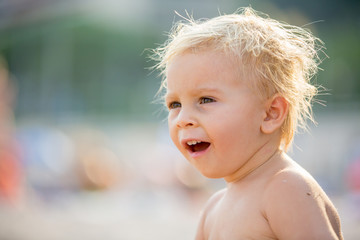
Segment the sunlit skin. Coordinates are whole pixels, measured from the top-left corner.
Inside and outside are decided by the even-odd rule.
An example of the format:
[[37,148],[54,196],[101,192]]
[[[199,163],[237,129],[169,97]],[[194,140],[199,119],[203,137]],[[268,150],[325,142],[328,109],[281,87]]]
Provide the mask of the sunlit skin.
[[278,239],[342,239],[340,231],[339,218],[333,205],[314,179],[303,169],[293,161],[280,149],[281,127],[288,112],[288,105],[285,99],[279,95],[263,100],[245,83],[250,79],[241,79],[239,72],[230,58],[220,52],[205,51],[196,53],[187,52],[177,56],[169,63],[167,70],[167,91],[165,99],[169,110],[168,122],[171,139],[186,159],[204,175],[210,178],[224,178],[227,183],[227,188],[216,193],[208,202],[203,211],[196,236],[197,240],[209,239],[213,240]]

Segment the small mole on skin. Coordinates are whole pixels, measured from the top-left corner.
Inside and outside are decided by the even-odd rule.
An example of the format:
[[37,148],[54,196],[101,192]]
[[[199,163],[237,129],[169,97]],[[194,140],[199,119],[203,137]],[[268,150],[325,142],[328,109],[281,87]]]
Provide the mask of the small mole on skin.
[[306,193],[308,194],[306,195],[311,196],[311,193],[309,192]]

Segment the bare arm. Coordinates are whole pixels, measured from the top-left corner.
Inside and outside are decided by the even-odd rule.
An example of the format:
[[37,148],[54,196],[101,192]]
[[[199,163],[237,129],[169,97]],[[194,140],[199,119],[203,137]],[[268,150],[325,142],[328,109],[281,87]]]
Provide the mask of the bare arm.
[[288,240],[313,239],[330,240],[343,239],[341,234],[339,217],[331,202],[326,195],[314,180],[310,177],[297,171],[288,170],[277,174],[269,184],[265,193],[264,199],[265,211],[265,215],[273,231],[278,238]]

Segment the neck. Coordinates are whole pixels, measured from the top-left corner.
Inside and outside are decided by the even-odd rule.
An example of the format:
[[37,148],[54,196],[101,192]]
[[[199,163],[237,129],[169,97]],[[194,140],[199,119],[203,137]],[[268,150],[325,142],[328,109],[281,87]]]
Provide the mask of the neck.
[[273,159],[276,158],[277,155],[281,153],[281,151],[279,148],[279,144],[270,142],[267,142],[256,151],[247,162],[234,172],[232,175],[225,178],[225,181],[229,184],[238,182],[242,180],[248,176],[255,171],[261,168]]

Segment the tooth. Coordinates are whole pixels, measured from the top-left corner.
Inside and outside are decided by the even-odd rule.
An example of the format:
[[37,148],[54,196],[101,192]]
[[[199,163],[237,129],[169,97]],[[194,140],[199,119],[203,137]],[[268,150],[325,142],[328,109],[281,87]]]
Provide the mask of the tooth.
[[194,145],[200,143],[201,143],[201,141],[191,140],[192,141],[188,141],[187,144],[190,145]]

